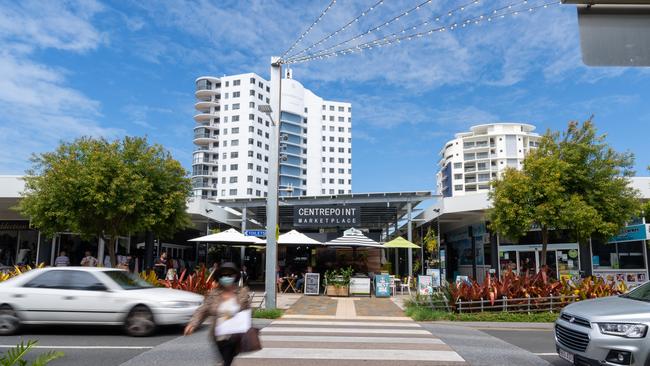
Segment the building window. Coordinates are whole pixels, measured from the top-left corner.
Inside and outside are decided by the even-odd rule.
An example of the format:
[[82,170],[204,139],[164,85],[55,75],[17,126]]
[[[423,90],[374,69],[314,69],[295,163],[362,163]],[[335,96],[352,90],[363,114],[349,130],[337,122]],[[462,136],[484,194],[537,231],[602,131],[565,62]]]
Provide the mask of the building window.
[[239,170],[238,169],[238,164],[231,164],[230,166],[230,170],[233,171]]
[[334,111],[335,109],[335,108],[333,105],[329,107],[330,112],[331,111]]
[[249,93],[250,96],[255,96],[255,91],[254,90],[250,90]]
[[232,110],[239,110],[240,108],[240,104],[238,103],[236,103],[232,105]]
[[230,189],[230,191],[229,191],[231,196],[236,196],[237,194],[237,189]]
[[455,191],[462,191],[463,189],[463,185],[455,185],[454,188]]
[[231,140],[231,146],[239,146],[239,140],[235,139],[237,140]]
[[241,82],[239,79],[233,81],[233,86],[239,86]]
[[231,158],[238,158],[238,152],[231,152]]
[[239,129],[238,127],[234,127],[231,129],[231,133],[233,134],[237,134],[239,133]]
[[238,98],[240,97],[240,93],[238,90],[237,92],[233,92],[233,93],[232,97],[234,98]]
[[247,188],[247,195],[252,195],[253,190],[251,189],[253,188]]
[[250,78],[250,84],[255,84],[256,80],[255,82],[255,78]]
[[329,121],[333,122],[334,120],[334,116],[330,116],[329,119]]
[[338,122],[344,122],[344,117],[338,117]]

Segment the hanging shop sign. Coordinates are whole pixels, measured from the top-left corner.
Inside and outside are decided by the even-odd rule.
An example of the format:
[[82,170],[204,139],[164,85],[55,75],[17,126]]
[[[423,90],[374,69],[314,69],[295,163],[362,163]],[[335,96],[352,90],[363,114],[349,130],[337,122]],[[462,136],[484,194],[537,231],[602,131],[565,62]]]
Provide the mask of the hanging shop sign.
[[650,224],[641,224],[637,225],[633,225],[625,227],[620,233],[609,240],[610,243],[615,242],[637,241],[641,240],[645,240],[650,238]]
[[345,227],[356,226],[361,223],[361,208],[357,206],[345,206],[341,207],[323,206],[311,207],[294,207],[294,216],[293,223],[294,227]]
[[320,273],[305,273],[304,289],[303,291],[305,295],[319,295],[320,285]]

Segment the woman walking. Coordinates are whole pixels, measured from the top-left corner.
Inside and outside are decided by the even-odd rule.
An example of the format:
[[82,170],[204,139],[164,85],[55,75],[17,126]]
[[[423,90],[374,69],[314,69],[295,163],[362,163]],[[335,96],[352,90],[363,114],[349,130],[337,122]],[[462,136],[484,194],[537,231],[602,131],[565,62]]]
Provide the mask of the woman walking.
[[225,321],[234,317],[237,313],[250,308],[250,301],[248,291],[246,287],[238,287],[238,281],[240,276],[240,272],[236,265],[232,263],[224,263],[215,273],[219,286],[208,294],[202,306],[198,308],[185,329],[185,335],[190,335],[209,316],[213,317],[209,333],[210,337],[215,343],[223,361],[223,366],[230,366],[234,358],[239,353],[239,343],[242,338],[235,335],[219,335],[215,334],[217,327]]

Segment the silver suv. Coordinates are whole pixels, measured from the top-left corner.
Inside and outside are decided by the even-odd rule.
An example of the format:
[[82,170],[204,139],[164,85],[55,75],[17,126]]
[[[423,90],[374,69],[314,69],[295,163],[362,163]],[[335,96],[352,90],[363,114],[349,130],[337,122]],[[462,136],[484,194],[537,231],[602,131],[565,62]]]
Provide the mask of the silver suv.
[[646,336],[650,325],[650,281],[630,292],[624,295],[581,301],[570,305],[564,308],[555,324],[555,338],[557,352],[561,358],[576,365],[631,365],[650,366],[650,339]]

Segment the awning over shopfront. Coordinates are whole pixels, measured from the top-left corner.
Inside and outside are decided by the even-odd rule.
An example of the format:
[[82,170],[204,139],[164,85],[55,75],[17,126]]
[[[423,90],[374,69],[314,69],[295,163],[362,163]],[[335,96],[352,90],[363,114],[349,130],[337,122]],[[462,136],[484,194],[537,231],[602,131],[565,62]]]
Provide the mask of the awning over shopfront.
[[362,231],[352,228],[345,231],[343,236],[330,241],[324,243],[325,246],[334,247],[360,247],[379,248],[383,249],[384,246],[371,239],[364,235]]
[[238,231],[232,228],[225,231],[196,238],[188,240],[194,242],[218,243],[227,244],[263,244],[266,242],[259,238],[251,236],[246,236],[242,234]]
[[280,235],[277,242],[282,245],[304,245],[308,246],[315,245],[322,245],[322,243],[310,237],[295,230],[292,230],[284,234]]
[[383,247],[388,248],[403,248],[420,249],[420,246],[417,245],[407,240],[402,237],[398,237],[394,239],[384,244],[383,243]]

